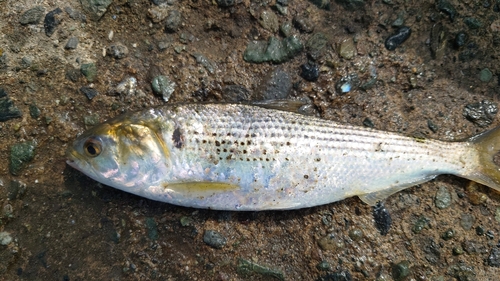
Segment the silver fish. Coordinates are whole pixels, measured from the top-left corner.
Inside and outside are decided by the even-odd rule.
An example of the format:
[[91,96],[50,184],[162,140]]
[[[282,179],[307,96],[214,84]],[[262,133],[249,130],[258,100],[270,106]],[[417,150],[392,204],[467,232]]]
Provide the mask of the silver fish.
[[500,150],[500,127],[461,142],[448,142],[410,137],[395,133],[341,124],[326,120],[278,110],[239,104],[177,104],[121,115],[82,133],[67,150],[68,164],[101,183],[150,199],[183,206],[224,210],[245,210],[296,209],[320,205],[356,196],[371,205],[402,189],[431,180],[440,174],[451,174],[466,178],[500,190],[500,171],[493,158]]

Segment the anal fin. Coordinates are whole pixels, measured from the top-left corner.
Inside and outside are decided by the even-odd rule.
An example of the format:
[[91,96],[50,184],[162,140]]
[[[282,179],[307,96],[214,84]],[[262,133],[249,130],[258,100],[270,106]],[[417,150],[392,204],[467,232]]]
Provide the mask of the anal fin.
[[436,175],[427,176],[413,181],[407,182],[400,182],[393,185],[385,189],[375,192],[359,195],[358,196],[363,202],[371,206],[375,206],[378,202],[384,200],[391,195],[409,187],[431,180],[436,177]]

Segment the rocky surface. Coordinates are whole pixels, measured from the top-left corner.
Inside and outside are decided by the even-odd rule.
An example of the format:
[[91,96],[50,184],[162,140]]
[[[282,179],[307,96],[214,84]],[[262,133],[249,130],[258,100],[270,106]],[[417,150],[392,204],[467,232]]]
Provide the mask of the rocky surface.
[[419,280],[495,280],[500,274],[500,193],[454,176],[440,176],[432,181],[393,195],[375,210],[357,198],[297,211],[240,213],[190,209],[147,200],[98,184],[65,164],[64,151],[70,141],[87,128],[123,112],[176,102],[245,101],[278,97],[306,102],[305,112],[333,121],[399,132],[419,137],[458,141],[499,125],[498,109],[500,38],[500,2],[492,1],[426,0],[422,1],[302,0],[252,1],[107,0],[31,1],[0,1],[0,117],[0,263],[0,276],[6,280]]

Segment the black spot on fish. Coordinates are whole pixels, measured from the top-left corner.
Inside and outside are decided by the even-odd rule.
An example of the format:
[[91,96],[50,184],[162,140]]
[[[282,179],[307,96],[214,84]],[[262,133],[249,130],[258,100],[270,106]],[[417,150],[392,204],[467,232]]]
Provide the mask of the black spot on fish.
[[392,223],[392,219],[389,212],[388,211],[385,207],[383,203],[379,202],[378,202],[376,206],[373,207],[373,211],[372,213],[375,221],[375,225],[376,227],[379,231],[381,235],[385,236],[388,232],[390,229]]
[[172,138],[175,147],[180,149],[181,148],[182,148],[184,141],[184,137],[181,132],[180,128],[176,128],[173,133]]

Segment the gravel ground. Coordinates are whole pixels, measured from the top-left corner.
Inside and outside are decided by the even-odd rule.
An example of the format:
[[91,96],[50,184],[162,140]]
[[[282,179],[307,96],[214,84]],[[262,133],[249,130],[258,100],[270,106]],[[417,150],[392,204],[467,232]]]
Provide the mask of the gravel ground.
[[221,212],[183,208],[143,199],[99,184],[66,165],[63,153],[70,142],[87,128],[123,112],[178,102],[227,102],[285,98],[305,102],[304,113],[339,122],[404,133],[413,136],[458,141],[499,125],[496,115],[498,109],[500,37],[500,1],[439,1],[285,0],[267,1],[213,0],[148,0],[52,1],[0,0],[0,160],[0,280],[495,280],[500,274],[500,193],[460,178],[445,175],[389,197],[381,207],[373,208],[354,198],[314,208],[282,212]]

